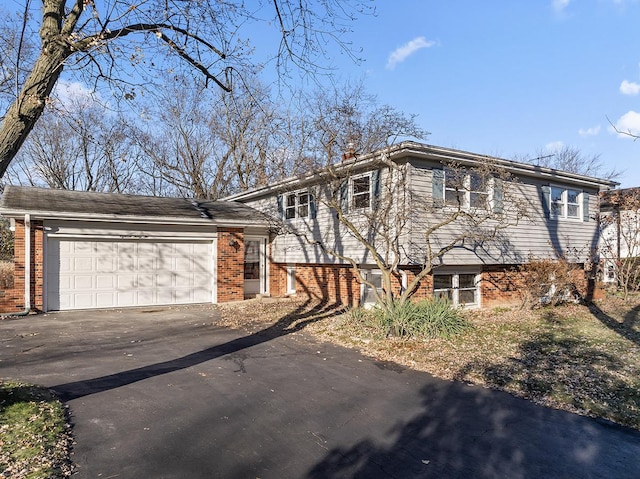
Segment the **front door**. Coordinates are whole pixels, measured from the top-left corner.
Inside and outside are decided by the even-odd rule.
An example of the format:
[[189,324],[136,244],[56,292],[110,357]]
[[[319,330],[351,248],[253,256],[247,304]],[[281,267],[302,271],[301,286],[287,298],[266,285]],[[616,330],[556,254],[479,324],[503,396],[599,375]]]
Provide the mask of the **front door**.
[[267,292],[266,283],[266,238],[246,236],[245,241],[244,272],[244,293],[245,297],[254,297],[259,294],[263,294]]

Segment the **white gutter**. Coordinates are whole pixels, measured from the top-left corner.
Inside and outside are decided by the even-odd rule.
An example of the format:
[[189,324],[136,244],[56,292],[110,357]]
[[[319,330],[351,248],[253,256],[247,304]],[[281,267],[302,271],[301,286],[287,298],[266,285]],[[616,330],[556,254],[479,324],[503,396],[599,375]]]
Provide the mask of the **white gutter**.
[[33,210],[27,212],[21,211],[6,209],[0,211],[3,217],[21,217],[22,214],[31,216],[35,219],[76,220],[103,222],[111,222],[168,225],[166,224],[201,226],[245,227],[249,221],[256,226],[269,227],[268,221],[261,222],[254,219],[243,221],[234,220],[190,219],[185,219],[178,217],[159,217],[137,216],[111,215],[99,215],[88,213],[45,212]]
[[[585,186],[594,187],[600,190],[613,188],[619,184],[618,182],[529,164],[495,157],[408,141],[393,146],[389,149],[366,154],[344,162],[331,165],[337,173],[354,168],[364,168],[371,164],[379,163],[383,153],[395,161],[405,158],[414,158],[440,162],[452,161],[468,165],[474,165],[488,160],[512,173],[547,179],[552,178],[562,182],[572,182]],[[296,177],[290,177],[273,184],[234,194],[222,199],[228,201],[248,200],[260,197],[295,186],[299,187],[307,183],[312,183],[328,169],[324,168],[317,171]]]

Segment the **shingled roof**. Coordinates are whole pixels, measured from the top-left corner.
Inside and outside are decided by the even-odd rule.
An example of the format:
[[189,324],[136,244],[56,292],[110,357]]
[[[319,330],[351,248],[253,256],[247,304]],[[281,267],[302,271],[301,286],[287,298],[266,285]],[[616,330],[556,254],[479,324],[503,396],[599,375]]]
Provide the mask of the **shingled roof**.
[[62,190],[14,186],[10,185],[5,187],[0,203],[0,214],[8,217],[27,214],[31,214],[35,217],[64,218],[112,218],[125,217],[132,218],[193,220],[199,222],[261,224],[263,216],[260,212],[241,203],[230,201],[203,201],[180,198],[157,197],[108,193]]

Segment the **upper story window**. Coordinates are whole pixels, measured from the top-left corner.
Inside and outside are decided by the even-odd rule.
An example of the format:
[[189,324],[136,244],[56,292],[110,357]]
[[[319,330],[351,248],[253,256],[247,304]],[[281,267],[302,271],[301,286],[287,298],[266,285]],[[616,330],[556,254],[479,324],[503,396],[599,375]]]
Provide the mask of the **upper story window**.
[[448,168],[444,170],[444,199],[446,205],[487,209],[489,207],[490,189],[490,180],[474,172],[458,171]]
[[367,174],[367,175],[356,177],[352,179],[352,205],[354,209],[369,208],[371,204],[371,176]]
[[301,192],[288,193],[283,196],[283,215],[285,219],[289,220],[297,218],[306,218],[310,216],[310,194],[306,191],[299,191]]
[[380,196],[380,190],[381,186],[380,179],[381,173],[379,169],[362,174],[353,176],[342,181],[339,192],[340,198],[340,207],[343,213],[347,213],[351,211],[369,209],[374,205],[375,199]]
[[558,218],[581,219],[581,203],[580,201],[582,192],[578,190],[563,187],[551,186],[550,189],[550,207],[551,217]]

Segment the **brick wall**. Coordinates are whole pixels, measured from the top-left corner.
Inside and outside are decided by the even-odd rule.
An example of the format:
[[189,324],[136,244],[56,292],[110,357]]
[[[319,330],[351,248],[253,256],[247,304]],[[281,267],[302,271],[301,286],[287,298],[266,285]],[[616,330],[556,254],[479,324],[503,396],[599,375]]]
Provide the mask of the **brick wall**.
[[[360,284],[349,266],[343,265],[311,264],[297,264],[295,273],[296,279],[296,295],[345,305],[355,305],[360,303]],[[286,290],[286,264],[274,264],[271,269],[273,290],[271,294],[281,296]]]
[[271,261],[271,255],[269,255],[269,291],[271,296],[276,297],[284,297],[287,293],[287,264],[275,263]]
[[[5,312],[19,312],[25,309],[24,293],[25,289],[25,226],[24,221],[16,220],[15,227],[14,252],[14,283],[12,289],[0,291],[0,311]],[[44,238],[42,222],[31,221],[31,263],[30,291],[31,311],[42,311],[43,305],[43,289],[44,285],[43,274],[44,269],[43,262],[43,244]]]
[[[361,290],[360,283],[350,266],[344,265],[310,264],[295,264],[296,286],[296,296],[312,298],[347,305],[359,305],[361,298]],[[272,296],[281,297],[286,295],[287,265],[278,263],[270,263],[270,290]],[[432,296],[432,277],[428,276],[421,281],[414,296],[415,299],[423,299]],[[401,291],[401,277],[394,278],[393,286],[397,294]],[[408,280],[410,281],[418,271],[407,269]]]
[[217,265],[217,300],[219,303],[244,300],[244,233],[242,228],[218,228]]
[[480,291],[481,289],[482,306],[489,308],[499,306],[506,306],[518,304],[522,302],[522,291],[524,284],[524,277],[516,265],[492,265],[490,266],[484,266],[481,274]]

